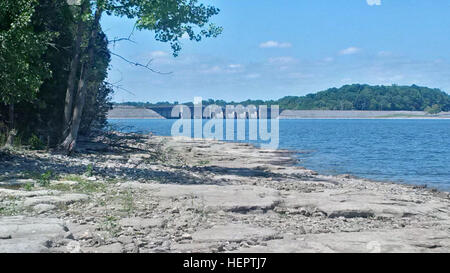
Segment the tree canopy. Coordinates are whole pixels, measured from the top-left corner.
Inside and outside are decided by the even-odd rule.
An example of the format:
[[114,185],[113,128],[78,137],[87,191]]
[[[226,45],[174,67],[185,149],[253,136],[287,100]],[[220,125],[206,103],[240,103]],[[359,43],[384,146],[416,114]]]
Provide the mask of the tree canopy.
[[95,129],[102,129],[106,124],[106,115],[111,106],[110,101],[114,86],[106,82],[111,58],[116,56],[124,58],[110,51],[108,38],[102,29],[101,19],[104,14],[135,19],[135,30],[150,30],[154,33],[156,41],[169,43],[175,57],[179,54],[181,47],[180,39],[187,36],[194,41],[200,41],[204,38],[215,37],[223,30],[210,22],[211,18],[219,13],[218,8],[200,3],[196,0],[1,0],[0,5],[0,100],[0,140],[5,139],[5,134],[11,135],[18,129],[20,138],[33,137],[34,142],[37,138],[51,146],[58,146],[69,153],[75,148],[79,133],[88,135]]
[[450,110],[450,96],[441,90],[424,87],[420,87],[415,85],[409,86],[399,86],[395,85],[389,86],[374,86],[355,84],[353,85],[346,85],[340,88],[332,88],[315,94],[311,94],[301,97],[286,97],[279,100],[278,102],[280,106],[288,109],[305,110],[317,109],[328,110],[391,110],[424,111],[427,107],[437,104],[444,111]]
[[[398,110],[413,111],[426,111],[430,112],[450,111],[450,96],[446,93],[438,89],[433,89],[414,85],[410,86],[373,86],[367,85],[355,84],[353,85],[346,85],[340,88],[331,88],[327,90],[304,96],[287,96],[277,100],[248,100],[240,102],[227,102],[223,100],[214,100],[212,99],[203,101],[203,105],[208,105],[215,104],[220,106],[241,104],[244,105],[279,105],[281,109],[298,110],[375,110],[394,111]],[[151,102],[125,102],[124,105],[147,107],[167,105],[174,105],[173,103],[165,102],[149,103]],[[193,103],[184,103],[188,105]]]
[[50,40],[57,34],[36,29],[32,22],[32,18],[37,4],[37,0],[2,0],[0,3],[0,83],[0,101],[10,104],[33,100],[36,96],[44,80],[50,76],[49,63],[42,58],[48,47]]

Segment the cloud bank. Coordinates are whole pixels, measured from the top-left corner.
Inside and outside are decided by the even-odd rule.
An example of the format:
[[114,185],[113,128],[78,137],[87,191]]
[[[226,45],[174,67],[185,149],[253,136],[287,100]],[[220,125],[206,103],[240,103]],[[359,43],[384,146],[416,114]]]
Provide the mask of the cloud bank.
[[340,55],[352,55],[360,52],[361,50],[360,48],[354,47],[350,47],[345,49],[344,49],[339,52]]
[[381,0],[366,0],[368,5],[372,6],[377,5],[375,6],[380,6],[381,4]]
[[264,42],[259,45],[261,49],[262,48],[288,48],[292,47],[292,44],[287,42],[269,41],[265,42]]

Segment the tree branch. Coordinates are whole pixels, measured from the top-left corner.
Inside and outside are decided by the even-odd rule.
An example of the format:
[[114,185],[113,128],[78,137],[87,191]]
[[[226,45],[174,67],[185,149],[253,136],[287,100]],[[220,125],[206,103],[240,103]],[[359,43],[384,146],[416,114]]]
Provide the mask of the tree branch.
[[131,61],[122,56],[112,52],[109,53],[114,56],[115,56],[132,65],[136,66],[141,67],[155,73],[163,75],[168,75],[173,73],[171,72],[162,72],[151,68],[150,65],[153,60],[154,59],[150,59],[148,63],[145,65],[143,65],[143,64]]

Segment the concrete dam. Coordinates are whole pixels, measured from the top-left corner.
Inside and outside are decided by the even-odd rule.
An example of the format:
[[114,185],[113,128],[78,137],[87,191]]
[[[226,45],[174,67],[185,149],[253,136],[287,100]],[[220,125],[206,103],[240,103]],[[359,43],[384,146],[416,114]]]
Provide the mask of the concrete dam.
[[113,119],[117,118],[130,119],[178,119],[182,118],[187,119],[197,119],[201,118],[206,119],[215,119],[213,118],[221,119],[225,118],[230,119],[267,119],[274,117],[279,117],[280,109],[277,108],[263,107],[258,108],[253,106],[246,107],[240,106],[230,106],[226,107],[214,106],[192,106],[180,105],[178,106],[166,106],[146,107],[120,106],[115,106],[108,114],[108,118]]

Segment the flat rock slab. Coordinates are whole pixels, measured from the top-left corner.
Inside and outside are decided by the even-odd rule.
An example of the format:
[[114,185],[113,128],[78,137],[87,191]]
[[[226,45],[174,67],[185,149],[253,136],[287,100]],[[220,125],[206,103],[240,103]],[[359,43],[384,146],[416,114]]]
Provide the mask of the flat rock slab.
[[402,229],[400,230],[391,230],[367,232],[350,232],[319,234],[312,234],[301,236],[295,240],[276,240],[268,241],[266,246],[260,246],[248,248],[243,248],[236,251],[237,252],[262,253],[303,253],[307,252],[314,253],[376,253],[431,252],[448,252],[450,249],[450,233],[445,231],[426,229]]
[[170,250],[173,253],[211,253],[213,249],[217,249],[218,248],[217,244],[213,243],[186,243],[182,244],[176,243],[171,245]]
[[0,188],[0,195],[4,195],[18,197],[30,197],[43,196],[48,195],[57,194],[59,193],[58,191],[48,190],[44,190],[30,191],[20,190],[6,189]]
[[85,201],[88,199],[88,195],[82,194],[62,194],[64,195],[54,196],[55,195],[47,196],[39,196],[28,198],[23,202],[24,206],[34,206],[38,204],[62,204],[66,205],[71,204],[76,202]]
[[42,214],[50,211],[56,209],[56,207],[55,205],[47,204],[37,204],[39,205],[35,205],[33,208],[38,214]]
[[14,217],[0,217],[0,253],[31,253],[48,252],[53,241],[64,238],[67,231],[67,229],[64,225],[63,221],[55,218],[37,218],[31,217],[18,216]]
[[[433,213],[437,216],[442,213],[439,211],[447,211],[448,207],[448,203],[438,202],[431,200],[430,201],[411,198],[407,199],[402,198],[402,196],[380,192],[372,191],[359,191],[351,192],[345,190],[326,190],[322,192],[304,193],[292,193],[284,198],[284,206],[298,208],[306,208],[313,211],[318,210],[326,213],[328,217],[333,218],[343,217],[346,218],[353,218],[360,217],[364,218],[376,216],[397,217],[406,217],[414,215],[428,215]],[[444,214],[442,217],[447,218]]]
[[14,180],[5,181],[1,181],[0,183],[0,187],[18,187],[23,186],[30,183],[34,184],[35,182],[34,180],[30,179],[12,179]]
[[86,253],[122,253],[123,251],[123,247],[121,243],[116,243],[109,245],[105,245],[97,247],[87,247],[81,248],[81,252]]
[[125,188],[129,187],[151,191],[150,194],[162,198],[171,199],[175,198],[189,200],[185,205],[188,206],[201,206],[206,210],[210,210],[215,211],[220,210],[236,212],[246,212],[252,210],[266,210],[273,209],[279,203],[281,198],[276,190],[257,186],[227,186],[205,185],[184,185],[154,184],[126,183],[121,186]]
[[211,228],[198,231],[193,234],[192,238],[194,242],[218,242],[222,241],[231,242],[240,242],[248,240],[270,240],[278,237],[276,232],[274,230],[267,228],[262,228],[249,225],[245,224],[228,224],[230,225],[216,226]]

